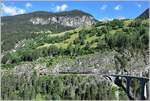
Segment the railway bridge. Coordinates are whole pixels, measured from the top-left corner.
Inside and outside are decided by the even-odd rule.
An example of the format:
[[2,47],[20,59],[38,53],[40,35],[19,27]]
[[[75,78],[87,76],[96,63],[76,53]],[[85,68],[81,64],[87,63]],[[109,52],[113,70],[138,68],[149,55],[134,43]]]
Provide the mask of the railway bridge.
[[[104,75],[102,76],[107,77],[113,82],[120,87],[122,87],[125,91],[129,99],[133,100],[136,99],[132,96],[131,91],[130,87],[131,89],[131,81],[136,79],[137,80],[139,81],[140,89],[140,100],[144,100],[149,99],[149,89],[148,84],[149,78],[144,77],[140,77],[129,75],[122,75],[112,74],[110,75]],[[126,83],[125,88],[124,85],[122,84],[122,80],[125,79]]]

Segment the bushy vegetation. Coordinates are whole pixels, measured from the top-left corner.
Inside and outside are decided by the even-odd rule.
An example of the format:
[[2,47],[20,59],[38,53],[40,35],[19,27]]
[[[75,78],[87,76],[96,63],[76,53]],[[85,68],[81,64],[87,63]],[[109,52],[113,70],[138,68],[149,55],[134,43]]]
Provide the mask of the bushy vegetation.
[[[26,45],[22,48],[19,49],[15,52],[10,53],[4,56],[2,60],[2,64],[8,63],[7,61],[9,60],[9,63],[13,64],[16,63],[23,61],[32,61],[37,59],[40,57],[44,57],[48,56],[52,57],[57,56],[75,56],[82,55],[91,54],[98,51],[107,50],[116,50],[127,49],[131,48],[133,50],[137,49],[138,50],[143,50],[148,49],[148,25],[142,20],[135,20],[128,24],[129,25],[124,25],[124,21],[120,20],[115,20],[108,22],[104,25],[108,25],[106,26],[102,25],[98,26],[99,24],[96,25],[89,29],[85,29],[79,30],[77,33],[76,31],[70,32],[66,32],[61,35],[57,36],[49,36],[49,34],[44,34],[40,35],[32,40],[30,40],[26,41]],[[76,37],[73,36],[76,35]]]

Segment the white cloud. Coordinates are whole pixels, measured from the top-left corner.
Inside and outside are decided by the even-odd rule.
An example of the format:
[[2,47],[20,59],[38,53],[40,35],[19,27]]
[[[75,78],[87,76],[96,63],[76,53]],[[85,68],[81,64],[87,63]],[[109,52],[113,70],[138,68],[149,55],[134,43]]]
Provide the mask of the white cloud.
[[141,8],[143,6],[141,4],[137,4],[138,8]]
[[117,19],[122,20],[127,18],[123,16],[118,16]]
[[28,8],[32,6],[32,4],[28,2],[27,2],[25,6]]
[[115,18],[104,17],[104,18],[98,20],[101,21],[111,21]]
[[2,4],[2,12],[7,14],[12,15],[22,14],[26,12],[24,9],[19,8],[10,6],[5,6],[7,5]]
[[103,22],[111,21],[115,19],[122,20],[127,18],[123,16],[118,16],[113,18],[107,17],[105,17],[101,19],[98,20],[101,21],[105,21]]
[[60,6],[56,6],[56,10],[57,12],[61,11],[65,11],[68,7],[68,5],[64,4]]
[[105,10],[107,7],[107,5],[102,5],[100,9],[103,10]]
[[121,5],[118,5],[114,7],[114,10],[120,10],[121,9]]

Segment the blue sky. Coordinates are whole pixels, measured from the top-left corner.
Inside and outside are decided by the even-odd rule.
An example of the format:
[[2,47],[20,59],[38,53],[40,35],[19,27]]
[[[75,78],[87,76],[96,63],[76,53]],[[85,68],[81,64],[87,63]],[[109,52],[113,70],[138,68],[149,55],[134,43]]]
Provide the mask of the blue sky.
[[23,1],[19,2],[13,1],[6,1],[1,4],[1,5],[3,13],[2,16],[7,16],[21,14],[36,11],[44,11],[55,12],[68,11],[72,10],[77,9],[84,11],[91,14],[92,15],[97,19],[99,20],[102,19],[122,18],[134,18],[136,17],[144,11],[149,7],[148,2],[149,1],[116,1],[118,2],[110,1],[105,1],[107,2],[101,1],[94,1],[86,2],[82,1],[82,2],[65,1],[61,2],[57,1],[54,2],[50,1],[42,1],[44,2],[38,1]]

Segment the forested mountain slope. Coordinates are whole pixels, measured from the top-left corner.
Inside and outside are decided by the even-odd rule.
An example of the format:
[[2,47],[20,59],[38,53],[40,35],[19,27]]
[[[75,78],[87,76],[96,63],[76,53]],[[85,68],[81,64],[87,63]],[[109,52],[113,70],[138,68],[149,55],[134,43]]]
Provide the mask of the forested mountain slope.
[[[149,30],[149,26],[148,19],[129,19],[122,20],[114,19],[113,21],[99,22],[93,25],[89,26],[84,26],[66,31],[62,32],[55,33],[51,33],[39,32],[37,36],[23,41],[17,44],[14,50],[9,52],[3,56],[2,61],[2,99],[12,99],[17,100],[23,99],[28,100],[32,99],[41,100],[87,100],[114,100],[119,99],[123,100],[128,99],[127,95],[123,89],[111,82],[107,79],[99,75],[95,76],[83,76],[77,74],[61,75],[61,72],[91,73],[96,74],[96,73],[103,74],[128,74],[138,76],[142,74],[147,77],[145,70],[148,65],[148,57]],[[139,89],[138,81],[133,80],[131,86],[132,94],[136,99],[140,98],[138,93]]]
[[5,16],[1,18],[2,20],[2,50],[8,50],[13,49],[15,44],[19,41],[21,41],[24,39],[28,39],[33,38],[38,35],[33,32],[53,33],[58,32],[62,32],[67,30],[76,28],[82,26],[87,25],[91,25],[96,23],[97,22],[92,15],[89,14],[79,10],[71,10],[73,11],[61,12],[56,13],[40,11],[24,14],[12,16]]
[[[55,34],[51,33],[43,33],[41,32],[39,36],[25,41],[21,44],[16,45],[16,50],[13,50],[16,52],[9,53],[11,54],[7,57],[8,59],[3,62],[8,64],[8,63],[12,64],[23,61],[32,61],[36,60],[41,57],[45,57],[49,56],[53,57],[58,56],[68,56],[72,57],[74,56],[90,54],[94,53],[98,51],[108,50],[112,50],[127,49],[132,48],[132,50],[136,49],[148,49],[148,25],[147,20],[114,20],[110,22],[100,22],[93,26],[85,28],[80,28],[73,30],[68,31]],[[17,58],[13,57],[13,55],[17,57]],[[11,55],[11,59],[8,58]]]

